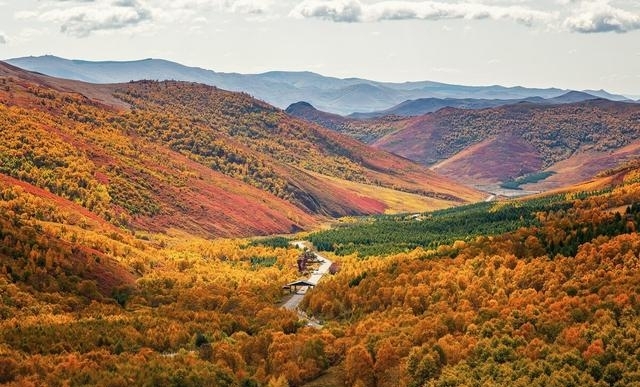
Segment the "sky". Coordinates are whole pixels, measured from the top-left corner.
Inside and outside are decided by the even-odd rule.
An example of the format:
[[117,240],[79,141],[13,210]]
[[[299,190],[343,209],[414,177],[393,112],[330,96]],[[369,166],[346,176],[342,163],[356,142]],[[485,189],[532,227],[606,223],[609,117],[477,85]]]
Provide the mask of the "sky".
[[127,60],[159,58],[222,72],[257,73],[274,70],[306,70],[337,77],[355,77],[394,82],[428,80],[467,85],[494,85],[538,87],[557,87],[576,90],[601,89],[640,98],[640,0],[402,0],[29,0],[0,0],[0,59],[50,54],[70,59],[99,60]]

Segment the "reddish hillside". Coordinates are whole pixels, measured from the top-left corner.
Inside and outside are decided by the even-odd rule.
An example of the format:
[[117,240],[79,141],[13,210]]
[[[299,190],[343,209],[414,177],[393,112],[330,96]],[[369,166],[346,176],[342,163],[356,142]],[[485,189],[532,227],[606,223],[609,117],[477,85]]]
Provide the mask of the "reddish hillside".
[[554,164],[549,170],[553,170],[554,174],[548,178],[538,183],[523,185],[524,189],[543,191],[561,188],[579,182],[590,180],[596,175],[606,170],[616,168],[620,165],[623,165],[630,161],[636,160],[640,154],[640,140],[636,140],[628,145],[609,152],[586,151],[573,155],[567,159]]
[[[81,206],[30,184],[0,174],[0,234],[2,243],[0,247],[0,261],[3,273],[14,282],[19,281],[36,289],[52,291],[76,289],[91,298],[111,295],[117,287],[133,285],[134,275],[95,243],[85,243],[76,239],[72,244],[60,238],[62,231],[52,232],[46,229],[43,225],[64,223],[67,230],[73,230],[76,226],[88,231],[94,229],[104,234],[117,235],[118,229]],[[88,281],[83,285],[79,280]]]
[[411,119],[407,127],[392,133],[377,141],[374,146],[381,148],[426,165],[435,166],[435,170],[469,184],[507,181],[517,177],[544,170],[555,173],[548,184],[538,186],[548,188],[580,181],[600,170],[610,167],[629,158],[640,154],[640,149],[632,144],[640,139],[640,104],[601,100],[591,100],[583,102],[561,105],[540,105],[525,103],[481,110],[465,110],[449,108]]
[[[507,135],[493,137],[476,144],[472,145],[448,159],[433,166],[432,169],[446,176],[466,176],[475,182],[482,184],[498,183],[506,178],[511,179],[530,173],[538,171],[542,168],[543,161],[540,155],[533,146],[527,143],[521,138]],[[478,162],[472,162],[468,160],[475,160]]]
[[400,197],[404,192],[417,193],[425,198],[425,210],[433,198],[445,198],[451,205],[479,198],[478,193],[439,177],[425,168],[315,125],[293,119],[283,112],[244,94],[227,92],[208,86],[179,82],[136,82],[118,85],[94,85],[45,77],[0,63],[0,130],[4,140],[0,147],[0,172],[74,202],[113,224],[155,231],[177,228],[202,235],[231,236],[282,233],[309,227],[322,217],[385,212],[386,202],[350,186],[346,188],[322,176],[396,189]]

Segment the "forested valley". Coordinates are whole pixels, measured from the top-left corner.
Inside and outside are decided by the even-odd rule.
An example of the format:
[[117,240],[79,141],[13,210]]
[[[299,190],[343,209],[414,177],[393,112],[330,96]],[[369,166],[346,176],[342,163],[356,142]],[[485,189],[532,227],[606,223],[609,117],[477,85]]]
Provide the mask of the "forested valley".
[[[584,184],[526,198],[478,203],[483,194],[434,175],[424,168],[314,126],[290,119],[282,112],[247,96],[179,82],[137,82],[98,89],[88,85],[49,86],[37,75],[14,74],[0,79],[0,338],[0,384],[11,386],[369,386],[640,386],[640,237],[640,162],[632,162],[607,171]],[[312,242],[320,253],[335,263],[335,268],[301,299],[300,312],[320,323],[311,327],[299,314],[281,307],[290,294],[283,286],[313,274],[298,272],[299,249],[289,243],[297,239]],[[410,200],[426,211],[384,215],[389,203]],[[93,99],[68,88],[83,88]],[[384,191],[385,201],[371,193]],[[273,156],[259,156],[267,148]]]
[[[623,183],[617,187],[560,194],[528,200],[484,204],[416,216],[361,219],[354,224],[310,235],[319,246],[340,255],[341,271],[333,279],[313,290],[303,303],[308,313],[320,316],[352,341],[352,346],[345,350],[343,366],[346,385],[385,386],[631,386],[640,382],[640,361],[638,279],[640,240],[636,231],[640,218],[638,170],[624,173]],[[506,214],[518,214],[515,220]],[[469,234],[461,233],[468,226]]]
[[[640,217],[640,171],[631,168],[615,172],[618,185],[525,200],[488,203],[425,214],[344,220],[345,226],[307,235],[340,265],[340,271],[309,292],[301,307],[324,322],[323,329],[307,328],[295,313],[278,308],[283,296],[282,285],[297,278],[296,259],[300,251],[286,244],[288,238],[213,241],[185,235],[132,232],[115,227],[88,213],[77,215],[77,205],[65,200],[56,205],[5,181],[0,203],[2,248],[0,376],[7,385],[149,385],[310,386],[328,380],[329,385],[387,386],[514,385],[628,386],[640,381],[638,273],[640,242],[636,230]],[[368,228],[379,229],[380,246],[362,239]]]

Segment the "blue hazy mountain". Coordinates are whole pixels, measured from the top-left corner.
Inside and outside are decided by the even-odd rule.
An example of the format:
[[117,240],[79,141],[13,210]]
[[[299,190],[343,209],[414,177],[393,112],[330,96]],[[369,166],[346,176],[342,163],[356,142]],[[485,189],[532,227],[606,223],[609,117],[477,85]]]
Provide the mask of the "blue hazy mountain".
[[492,99],[470,98],[423,98],[412,100],[408,100],[390,108],[379,111],[369,112],[357,112],[351,114],[347,117],[357,119],[368,119],[386,116],[398,116],[402,117],[417,116],[437,111],[437,110],[448,107],[464,109],[478,109],[489,108],[525,102],[541,104],[562,104],[580,102],[600,98],[605,99],[616,100],[616,96],[606,93],[601,95],[608,95],[608,98],[602,97],[584,92],[576,91],[570,91],[555,97],[549,98],[543,98],[538,96],[515,99]]
[[[162,59],[147,59],[131,61],[95,61],[71,60],[49,55],[45,56],[14,58],[5,61],[18,67],[52,76],[95,83],[116,83],[142,79],[163,80],[178,80],[202,83],[233,91],[242,91],[283,109],[300,100],[307,101],[321,110],[345,115],[354,112],[372,112],[388,109],[405,101],[426,98],[489,99],[522,99],[536,97],[548,99],[564,95],[568,90],[553,88],[541,89],[520,87],[488,86],[462,86],[428,81],[396,83],[380,82],[357,78],[342,79],[324,76],[310,72],[273,71],[259,74],[224,73],[196,67],[190,67]],[[614,100],[626,99],[621,96],[612,95],[604,91],[589,91],[592,95]]]

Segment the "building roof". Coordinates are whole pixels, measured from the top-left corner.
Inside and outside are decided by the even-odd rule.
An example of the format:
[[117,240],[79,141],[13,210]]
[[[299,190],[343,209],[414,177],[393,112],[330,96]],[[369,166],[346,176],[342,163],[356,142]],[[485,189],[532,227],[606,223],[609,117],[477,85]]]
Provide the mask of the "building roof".
[[289,283],[286,285],[284,285],[288,287],[295,286],[310,286],[312,287],[316,285],[316,284],[309,282],[306,280],[299,280],[297,281],[296,281]]

